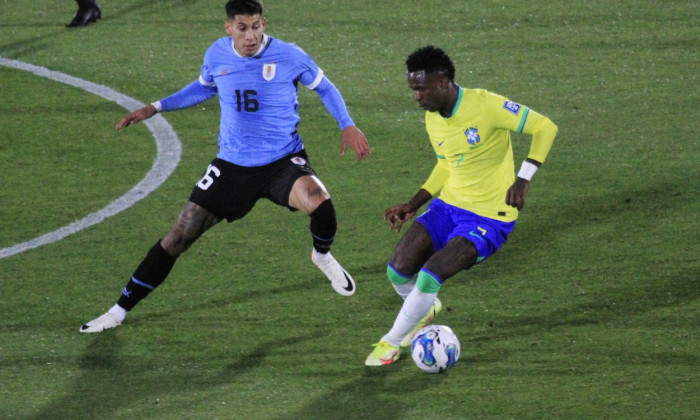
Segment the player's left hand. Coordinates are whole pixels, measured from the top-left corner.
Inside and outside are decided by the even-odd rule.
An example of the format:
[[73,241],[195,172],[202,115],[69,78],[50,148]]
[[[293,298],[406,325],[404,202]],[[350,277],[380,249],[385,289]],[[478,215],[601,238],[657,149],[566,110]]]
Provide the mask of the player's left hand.
[[357,157],[358,162],[369,157],[370,151],[370,146],[363,132],[354,126],[349,126],[341,131],[341,144],[340,157],[344,156],[347,148],[349,146],[353,149]]
[[516,179],[512,186],[508,190],[506,196],[506,204],[507,204],[520,210],[524,209],[525,199],[531,182],[522,178],[516,178]]

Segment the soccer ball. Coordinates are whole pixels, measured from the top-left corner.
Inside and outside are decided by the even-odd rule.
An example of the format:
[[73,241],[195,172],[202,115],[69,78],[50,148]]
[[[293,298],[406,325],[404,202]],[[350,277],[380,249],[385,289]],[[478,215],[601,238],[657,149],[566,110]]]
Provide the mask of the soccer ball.
[[419,330],[411,345],[411,351],[412,357],[417,366],[424,371],[430,373],[439,373],[454,366],[458,359],[460,354],[460,344],[458,339],[452,329],[444,325],[429,325]]

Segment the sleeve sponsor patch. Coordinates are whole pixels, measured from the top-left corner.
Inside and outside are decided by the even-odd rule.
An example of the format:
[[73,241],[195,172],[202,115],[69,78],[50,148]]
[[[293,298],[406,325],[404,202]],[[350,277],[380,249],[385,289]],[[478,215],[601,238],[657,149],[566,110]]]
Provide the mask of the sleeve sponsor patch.
[[521,108],[521,105],[517,103],[513,102],[509,100],[506,100],[503,106],[503,108],[511,112],[516,115],[518,114]]

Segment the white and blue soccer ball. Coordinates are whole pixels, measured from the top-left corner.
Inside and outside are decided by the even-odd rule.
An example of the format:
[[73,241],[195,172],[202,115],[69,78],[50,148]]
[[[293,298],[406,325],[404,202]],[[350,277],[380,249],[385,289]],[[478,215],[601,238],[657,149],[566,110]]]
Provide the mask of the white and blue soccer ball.
[[425,372],[432,373],[439,373],[454,366],[460,355],[460,343],[455,333],[448,326],[442,325],[428,325],[420,330],[417,334],[412,343],[411,350],[412,357],[416,365]]

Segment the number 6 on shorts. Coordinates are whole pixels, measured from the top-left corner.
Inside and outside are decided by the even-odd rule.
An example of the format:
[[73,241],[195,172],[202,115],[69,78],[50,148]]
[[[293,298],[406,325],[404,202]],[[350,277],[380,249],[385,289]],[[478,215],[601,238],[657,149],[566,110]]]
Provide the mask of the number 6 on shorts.
[[213,183],[215,179],[211,176],[219,177],[221,173],[219,169],[213,165],[209,165],[205,174],[201,180],[196,184],[201,190],[207,190]]

